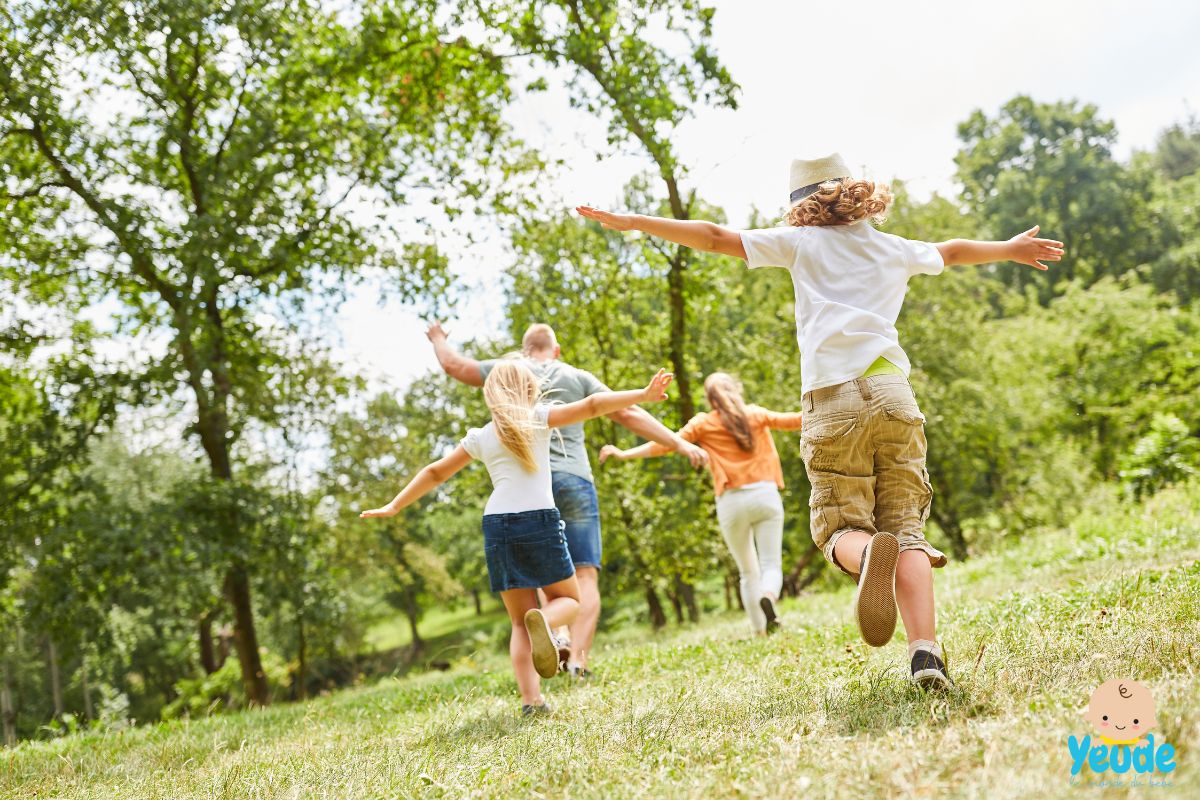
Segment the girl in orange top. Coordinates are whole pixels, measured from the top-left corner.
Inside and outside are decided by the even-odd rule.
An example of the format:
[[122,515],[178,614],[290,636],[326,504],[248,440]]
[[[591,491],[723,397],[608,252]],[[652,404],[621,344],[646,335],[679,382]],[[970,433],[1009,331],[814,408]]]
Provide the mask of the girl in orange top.
[[[744,404],[741,385],[727,373],[713,373],[704,381],[705,394],[712,411],[697,415],[678,432],[680,437],[703,448],[708,453],[716,497],[717,515],[724,539],[739,569],[741,598],[755,633],[774,633],[779,627],[775,606],[782,586],[782,544],[783,506],[778,490],[784,486],[780,461],[769,429],[794,430],[801,428],[801,413],[778,413],[753,405]],[[606,444],[599,454],[601,464],[610,457],[623,460],[664,455],[672,451],[653,442],[626,451]]]

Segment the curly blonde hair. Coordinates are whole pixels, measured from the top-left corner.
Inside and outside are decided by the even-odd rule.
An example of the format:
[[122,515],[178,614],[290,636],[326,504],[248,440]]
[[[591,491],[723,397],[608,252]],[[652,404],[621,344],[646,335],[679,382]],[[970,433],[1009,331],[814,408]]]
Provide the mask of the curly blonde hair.
[[893,200],[892,192],[886,184],[878,184],[872,181],[847,179],[823,182],[816,192],[792,206],[784,217],[787,224],[794,226],[823,226],[842,225],[867,219],[880,224],[885,220],[887,211]]

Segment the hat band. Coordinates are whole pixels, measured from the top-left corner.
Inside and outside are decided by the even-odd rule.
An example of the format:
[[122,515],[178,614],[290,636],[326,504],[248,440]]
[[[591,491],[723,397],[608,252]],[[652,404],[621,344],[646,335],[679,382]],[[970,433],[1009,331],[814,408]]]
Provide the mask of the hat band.
[[847,177],[836,178],[823,180],[797,189],[791,192],[789,201],[793,204],[803,199],[816,192],[823,183],[827,183],[831,181],[844,181],[848,179],[848,175]]

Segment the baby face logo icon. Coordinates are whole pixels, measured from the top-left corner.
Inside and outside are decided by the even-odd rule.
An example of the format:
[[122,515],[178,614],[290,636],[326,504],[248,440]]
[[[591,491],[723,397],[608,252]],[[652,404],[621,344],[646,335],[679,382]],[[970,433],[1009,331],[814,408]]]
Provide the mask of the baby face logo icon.
[[1093,693],[1085,716],[1101,739],[1108,745],[1132,745],[1138,743],[1142,737],[1157,725],[1155,702],[1149,690],[1141,682],[1125,679],[1114,679],[1101,684]]

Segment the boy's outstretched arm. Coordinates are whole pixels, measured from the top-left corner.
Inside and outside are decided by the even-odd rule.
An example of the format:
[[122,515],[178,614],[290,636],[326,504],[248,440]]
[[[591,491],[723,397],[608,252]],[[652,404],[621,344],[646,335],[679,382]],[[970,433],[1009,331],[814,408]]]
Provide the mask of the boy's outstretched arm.
[[479,362],[458,352],[448,342],[446,333],[439,322],[434,322],[427,328],[427,337],[433,345],[436,356],[442,369],[453,378],[465,384],[477,387],[483,386],[483,378]]
[[1065,251],[1062,242],[1049,239],[1035,238],[1041,226],[1034,227],[1005,241],[980,241],[956,239],[936,244],[946,266],[969,265],[1006,261],[1012,261],[1030,266],[1043,271],[1049,269],[1043,261],[1058,262]]
[[401,491],[394,499],[385,506],[375,509],[365,510],[360,513],[360,518],[391,517],[442,484],[467,465],[471,460],[471,456],[460,443],[449,455],[424,467]]
[[688,221],[633,214],[617,214],[600,210],[587,206],[579,206],[575,209],[580,215],[598,222],[607,228],[621,231],[636,230],[694,249],[747,259],[739,232],[705,221]]
[[666,398],[666,391],[673,378],[673,374],[660,369],[644,389],[610,392],[600,392],[593,394],[582,400],[568,404],[551,406],[548,411],[547,422],[548,427],[561,427],[612,413],[626,407],[645,402],[658,402]]

